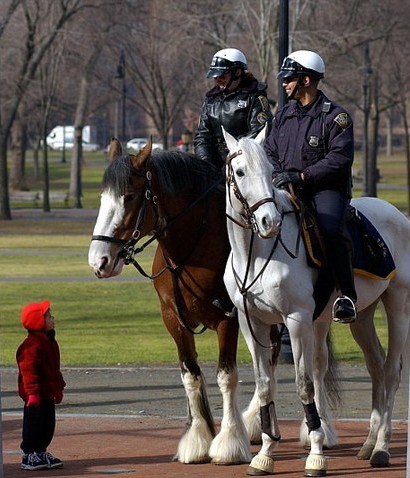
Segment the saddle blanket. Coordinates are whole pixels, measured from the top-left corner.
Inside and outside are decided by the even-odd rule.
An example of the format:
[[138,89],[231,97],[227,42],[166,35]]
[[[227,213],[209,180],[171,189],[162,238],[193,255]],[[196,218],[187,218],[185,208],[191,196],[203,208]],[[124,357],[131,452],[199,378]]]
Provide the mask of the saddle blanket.
[[354,273],[380,280],[388,280],[395,276],[395,264],[390,251],[378,230],[373,225],[365,215],[356,209],[353,213],[353,217],[347,224],[352,239],[354,250],[353,263]]

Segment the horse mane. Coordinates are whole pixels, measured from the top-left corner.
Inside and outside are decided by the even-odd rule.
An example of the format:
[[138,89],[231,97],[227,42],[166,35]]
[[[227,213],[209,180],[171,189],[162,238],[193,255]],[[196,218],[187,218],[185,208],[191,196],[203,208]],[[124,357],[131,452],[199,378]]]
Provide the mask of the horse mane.
[[[222,178],[221,172],[217,170],[215,166],[205,161],[201,160],[194,155],[189,153],[178,151],[160,151],[151,155],[148,161],[147,165],[152,167],[155,171],[160,189],[164,192],[173,196],[193,191],[199,195],[212,185]],[[128,185],[134,169],[129,154],[124,154],[110,163],[104,174],[102,186],[103,190],[109,190],[116,198],[124,194]]]
[[238,142],[238,146],[246,157],[246,161],[253,166],[258,169],[264,169],[266,164],[269,160],[263,147],[255,139],[247,137],[242,137]]

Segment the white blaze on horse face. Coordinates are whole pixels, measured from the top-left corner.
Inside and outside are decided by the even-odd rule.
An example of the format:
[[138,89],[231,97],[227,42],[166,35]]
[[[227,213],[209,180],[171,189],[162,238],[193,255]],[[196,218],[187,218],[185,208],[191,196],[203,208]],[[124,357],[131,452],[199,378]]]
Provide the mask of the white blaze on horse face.
[[[89,250],[89,264],[98,278],[106,278],[118,275],[122,272],[123,260],[118,257],[119,245],[108,241],[100,240],[92,240]],[[117,198],[106,191],[101,194],[100,207],[99,212],[93,233],[93,236],[101,236],[114,237],[115,228],[122,222],[124,215],[123,197]]]

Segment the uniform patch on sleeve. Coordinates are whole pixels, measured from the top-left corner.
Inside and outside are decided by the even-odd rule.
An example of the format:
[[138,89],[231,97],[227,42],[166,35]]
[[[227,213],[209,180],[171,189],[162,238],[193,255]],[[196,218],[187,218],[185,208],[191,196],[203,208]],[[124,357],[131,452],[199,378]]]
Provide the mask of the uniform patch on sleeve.
[[335,122],[344,130],[348,127],[349,123],[349,117],[347,113],[339,113],[334,119]]
[[261,104],[263,111],[268,111],[269,107],[269,104],[267,99],[266,96],[260,95],[258,98]]
[[263,124],[265,124],[268,118],[267,119],[267,114],[264,112],[260,112],[259,114],[258,112],[257,119],[258,123]]

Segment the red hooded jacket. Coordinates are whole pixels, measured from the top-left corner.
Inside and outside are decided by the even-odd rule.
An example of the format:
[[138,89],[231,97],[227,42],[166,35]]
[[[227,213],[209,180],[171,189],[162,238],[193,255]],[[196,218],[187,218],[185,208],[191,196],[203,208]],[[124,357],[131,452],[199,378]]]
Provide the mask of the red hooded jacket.
[[66,384],[60,371],[60,353],[58,344],[55,338],[55,332],[52,330],[47,333],[43,331],[29,331],[28,336],[19,347],[16,353],[16,358],[19,370],[18,381],[18,388],[20,397],[26,402],[29,395],[39,395],[41,399],[52,400],[61,396]]

